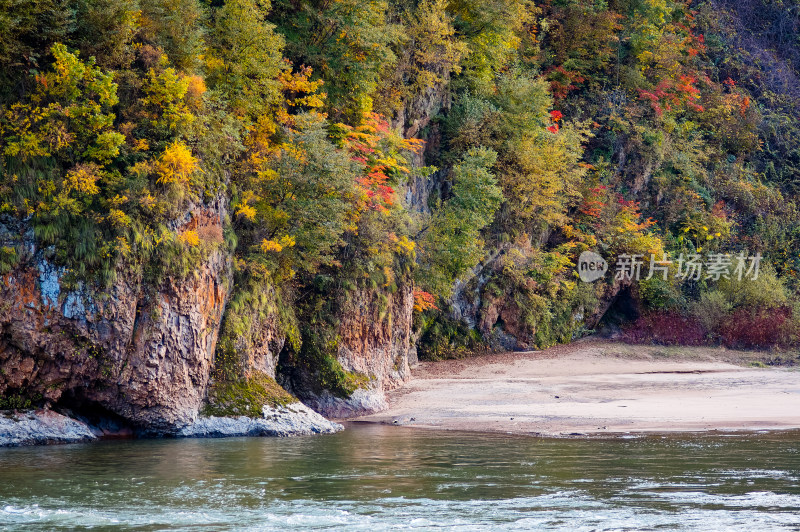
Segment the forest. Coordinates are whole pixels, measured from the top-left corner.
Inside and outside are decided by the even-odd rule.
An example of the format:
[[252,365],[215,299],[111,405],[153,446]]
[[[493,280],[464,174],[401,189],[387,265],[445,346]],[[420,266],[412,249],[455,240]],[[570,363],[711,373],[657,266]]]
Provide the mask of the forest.
[[[278,374],[288,375],[300,368],[316,385],[345,396],[364,383],[365,375],[343,369],[336,356],[341,308],[356,291],[372,293],[386,320],[394,319],[388,297],[406,290],[413,294],[413,342],[421,359],[457,357],[499,349],[537,349],[569,341],[605,328],[629,341],[742,348],[791,347],[800,344],[800,3],[796,0],[545,0],[0,0],[0,275],[5,276],[40,253],[63,271],[62,283],[101,297],[121,277],[155,290],[171,279],[189,278],[213,252],[228,256],[232,279],[214,353],[214,377],[219,384],[248,376],[248,358],[268,321],[282,336]],[[680,277],[678,256],[762,256],[757,278],[731,275]],[[632,255],[672,262],[662,274],[637,281],[613,276],[615,263]],[[580,254],[591,249],[606,259],[611,273],[595,283],[582,283],[575,268]],[[188,212],[211,204],[225,213],[222,230],[185,220]]]

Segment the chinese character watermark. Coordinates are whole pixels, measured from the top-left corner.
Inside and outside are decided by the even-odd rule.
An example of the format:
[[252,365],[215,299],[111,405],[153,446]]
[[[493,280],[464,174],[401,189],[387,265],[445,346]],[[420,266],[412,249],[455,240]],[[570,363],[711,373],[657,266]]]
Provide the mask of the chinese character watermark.
[[[649,261],[641,254],[620,254],[616,260],[614,280],[630,281],[643,279],[647,280],[657,276],[666,281],[671,274],[675,279],[689,281],[735,279],[740,281],[744,279],[758,280],[762,255],[758,253],[749,257],[745,251],[736,255],[721,253],[710,253],[704,257],[696,253],[685,254],[681,253],[672,261],[665,252],[659,258],[654,254],[649,255]],[[592,282],[603,277],[608,269],[608,264],[599,254],[585,250],[580,256],[578,262],[578,276],[585,282]]]
[[630,280],[634,279],[639,280],[641,273],[641,267],[643,263],[641,259],[643,255],[636,255],[620,254],[616,264],[616,272],[615,279],[622,280],[626,279]]

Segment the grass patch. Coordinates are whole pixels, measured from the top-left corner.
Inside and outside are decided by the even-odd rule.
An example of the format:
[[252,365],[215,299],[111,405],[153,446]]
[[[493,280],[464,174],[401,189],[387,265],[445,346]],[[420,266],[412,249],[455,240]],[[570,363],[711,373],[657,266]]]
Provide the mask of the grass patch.
[[480,355],[488,354],[491,350],[478,331],[469,327],[463,321],[450,319],[443,313],[436,311],[429,311],[415,316],[415,324],[420,333],[420,340],[418,344],[418,356],[420,360],[433,361],[452,359],[462,359]]
[[262,409],[263,405],[274,407],[286,406],[298,400],[285,390],[272,378],[261,372],[256,372],[249,378],[237,381],[225,381],[213,383],[209,391],[207,404],[202,409],[203,414],[209,416],[245,416],[256,418],[263,416]]

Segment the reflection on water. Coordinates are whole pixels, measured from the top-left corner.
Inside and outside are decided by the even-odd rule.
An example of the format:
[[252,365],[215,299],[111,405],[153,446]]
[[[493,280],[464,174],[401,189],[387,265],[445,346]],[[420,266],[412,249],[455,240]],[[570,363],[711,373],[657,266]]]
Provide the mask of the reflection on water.
[[653,437],[622,440],[547,440],[514,436],[427,432],[393,427],[354,425],[337,435],[286,439],[162,440],[114,442],[33,448],[0,449],[0,527],[21,530],[71,530],[77,528],[159,530],[177,528],[194,530],[335,529],[368,530],[443,527],[465,530],[527,529],[602,530],[721,530],[725,529],[800,530],[800,433],[737,436]]

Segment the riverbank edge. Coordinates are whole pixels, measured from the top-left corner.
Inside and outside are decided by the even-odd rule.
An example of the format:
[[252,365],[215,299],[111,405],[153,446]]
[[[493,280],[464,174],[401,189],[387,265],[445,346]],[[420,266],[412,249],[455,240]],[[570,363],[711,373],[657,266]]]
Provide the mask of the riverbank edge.
[[457,434],[467,439],[471,436],[489,435],[503,437],[534,438],[544,440],[583,440],[614,441],[632,439],[661,439],[666,438],[683,439],[731,437],[751,437],[765,435],[775,436],[800,437],[800,427],[764,427],[744,429],[740,428],[708,428],[688,429],[684,427],[672,430],[668,429],[592,432],[571,431],[557,432],[490,429],[458,428],[416,424],[407,424],[402,421],[392,422],[352,418],[339,420],[347,428],[351,426],[375,426],[394,427],[400,430],[411,430],[439,434]]
[[[147,437],[197,438],[252,437],[287,437],[337,433],[345,428],[340,424],[329,420],[299,402],[275,408],[264,405],[262,417],[254,418],[243,416],[234,417],[200,416],[192,423],[171,433],[159,434],[146,433]],[[110,432],[105,428],[50,410],[41,409],[25,411],[0,412],[0,447],[11,447],[91,442],[104,439],[134,438],[136,434],[130,430]]]

